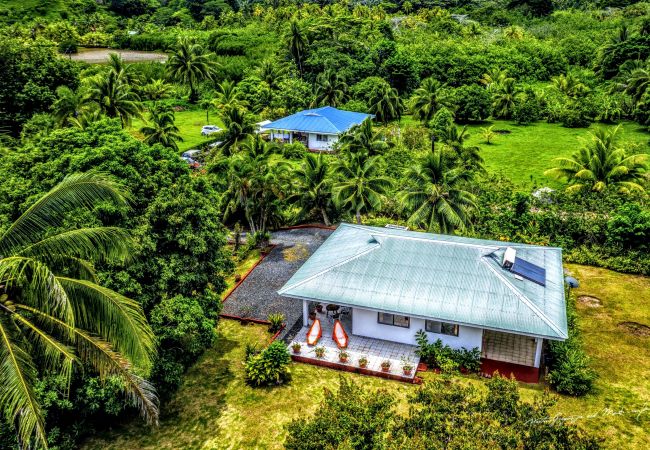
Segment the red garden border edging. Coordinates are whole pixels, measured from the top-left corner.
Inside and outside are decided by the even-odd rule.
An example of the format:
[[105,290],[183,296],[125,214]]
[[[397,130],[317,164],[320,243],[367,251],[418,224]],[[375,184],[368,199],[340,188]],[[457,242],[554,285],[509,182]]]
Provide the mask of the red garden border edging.
[[324,361],[303,357],[292,353],[291,357],[294,361],[338,370],[372,376],[376,376],[382,378],[414,384],[419,384],[415,379],[419,377],[407,378],[399,375],[383,372],[375,371],[349,365],[336,363],[337,362]]
[[[271,249],[268,253],[260,255],[260,257],[246,273],[242,277],[226,294],[221,301],[223,304],[230,296],[260,263],[278,246],[276,245],[271,245]],[[237,316],[229,316],[233,318]]]

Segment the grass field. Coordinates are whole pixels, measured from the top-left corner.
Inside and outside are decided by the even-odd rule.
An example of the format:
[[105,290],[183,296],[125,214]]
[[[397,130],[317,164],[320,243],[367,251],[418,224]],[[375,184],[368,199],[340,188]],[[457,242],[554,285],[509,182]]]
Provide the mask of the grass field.
[[[511,121],[496,120],[478,124],[467,125],[469,136],[466,144],[480,146],[488,172],[502,174],[518,185],[527,188],[546,186],[556,188],[560,187],[561,183],[544,175],[544,171],[554,166],[554,158],[570,156],[590,137],[589,133],[598,127],[608,127],[601,124],[593,124],[587,129],[582,128],[576,129],[565,128],[558,124],[550,124],[542,121],[526,126],[520,126]],[[637,124],[632,122],[623,122],[621,133],[622,142],[635,146],[646,152],[650,152],[650,134]],[[493,126],[493,131],[500,130],[507,133],[497,135],[491,144],[487,144],[482,135],[482,128]],[[420,125],[409,116],[402,118],[402,125]]]
[[[197,109],[180,111],[175,113],[175,122],[184,141],[178,143],[179,150],[184,151],[189,149],[196,148],[201,144],[205,143],[208,139],[201,135],[201,128],[207,124],[206,119],[206,110]],[[144,125],[144,121],[140,119],[134,119],[132,125],[129,130],[131,134],[138,138],[143,138],[139,130]],[[210,124],[219,126],[223,128],[223,123],[213,111],[210,115]]]
[[[160,427],[151,430],[138,423],[130,423],[86,443],[84,449],[152,449],[281,448],[285,433],[285,426],[293,419],[314,412],[322,398],[324,388],[336,388],[339,376],[350,377],[370,388],[383,388],[392,392],[398,400],[399,410],[404,411],[406,398],[416,386],[381,379],[340,372],[303,364],[293,364],[292,369],[293,379],[289,385],[276,388],[257,389],[247,386],[243,379],[243,355],[246,342],[266,343],[270,337],[264,326],[242,326],[237,322],[222,320],[218,328],[219,336],[217,343],[188,371],[182,386],[172,401],[163,408]],[[582,283],[577,295],[590,295],[601,299],[602,307],[594,308],[578,304],[587,349],[599,374],[595,393],[580,399],[560,397],[555,412],[564,416],[581,416],[577,420],[580,425],[607,439],[605,448],[650,448],[650,355],[650,337],[635,336],[617,326],[620,322],[633,321],[650,325],[650,278],[620,274],[607,270],[575,265],[566,265]],[[522,398],[530,400],[542,390],[543,386],[522,385]],[[463,377],[465,381],[482,385],[483,381],[475,377]],[[425,379],[438,376],[429,372],[424,375]]]

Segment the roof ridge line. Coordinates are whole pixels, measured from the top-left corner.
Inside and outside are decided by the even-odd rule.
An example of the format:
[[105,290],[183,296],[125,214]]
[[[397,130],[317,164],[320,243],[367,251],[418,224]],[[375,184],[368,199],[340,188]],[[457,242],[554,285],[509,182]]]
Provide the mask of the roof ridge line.
[[307,278],[289,286],[286,286],[277,292],[281,294],[291,289],[295,288],[304,284],[330,271],[335,268],[343,265],[368,253],[382,246],[378,243],[370,247],[372,248],[367,249],[348,258],[324,269]]
[[505,277],[501,274],[491,265],[483,259],[480,261],[487,266],[490,270],[493,273],[506,284],[506,285],[520,300],[551,328],[555,331],[558,336],[562,337],[566,337],[562,331],[545,315],[543,311],[521,292]]

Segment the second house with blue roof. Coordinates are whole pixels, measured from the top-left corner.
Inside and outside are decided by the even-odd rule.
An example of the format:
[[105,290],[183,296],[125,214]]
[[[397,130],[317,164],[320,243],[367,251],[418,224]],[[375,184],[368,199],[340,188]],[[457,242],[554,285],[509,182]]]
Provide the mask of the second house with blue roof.
[[280,140],[291,143],[296,142],[301,142],[311,151],[331,151],[341,135],[373,115],[368,114],[341,110],[328,106],[305,110],[263,125],[259,131],[268,133],[272,140]]

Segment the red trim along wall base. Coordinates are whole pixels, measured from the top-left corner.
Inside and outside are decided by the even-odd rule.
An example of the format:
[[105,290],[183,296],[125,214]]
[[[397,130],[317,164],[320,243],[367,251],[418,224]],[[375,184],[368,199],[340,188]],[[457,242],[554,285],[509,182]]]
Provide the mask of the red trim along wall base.
[[499,361],[483,358],[481,358],[481,374],[489,377],[493,376],[495,372],[507,377],[513,376],[516,380],[527,383],[539,383],[540,372],[539,368]]
[[394,374],[366,369],[350,365],[303,357],[299,355],[293,354],[291,356],[293,361],[305,363],[348,372],[380,377],[383,378],[400,381],[408,383],[414,383],[418,384],[417,377],[413,378],[409,378]]

